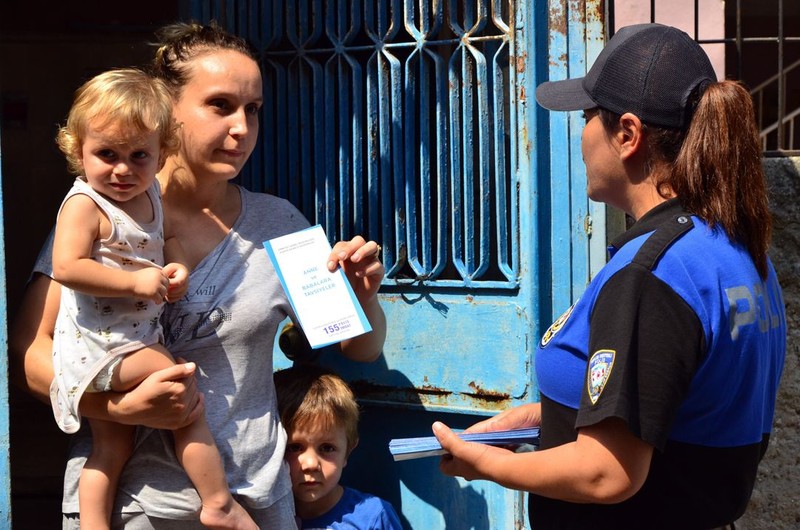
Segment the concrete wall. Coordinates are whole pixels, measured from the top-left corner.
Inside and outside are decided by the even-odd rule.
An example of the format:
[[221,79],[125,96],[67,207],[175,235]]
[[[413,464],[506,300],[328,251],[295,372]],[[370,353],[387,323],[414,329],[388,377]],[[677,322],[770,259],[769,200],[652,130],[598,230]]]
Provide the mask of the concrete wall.
[[771,207],[774,217],[773,247],[770,254],[782,284],[789,331],[787,355],[779,394],[777,412],[770,447],[761,465],[756,485],[748,511],[737,523],[737,530],[800,529],[800,405],[800,368],[798,361],[800,357],[800,157],[788,158],[767,158],[765,162],[770,193]]

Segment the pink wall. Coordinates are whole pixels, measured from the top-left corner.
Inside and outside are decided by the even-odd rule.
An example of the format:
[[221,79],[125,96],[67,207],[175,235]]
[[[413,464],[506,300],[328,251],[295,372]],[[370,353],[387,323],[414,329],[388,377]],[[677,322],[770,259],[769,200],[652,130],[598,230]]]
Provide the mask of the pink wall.
[[[725,27],[724,16],[725,4],[724,0],[698,0],[698,34],[694,36],[694,0],[656,0],[655,22],[678,27],[693,37],[701,40],[716,39],[724,38]],[[615,30],[628,25],[647,22],[651,21],[650,2],[645,0],[614,0],[614,10]],[[702,44],[709,56],[719,79],[725,79],[725,67],[724,44]]]

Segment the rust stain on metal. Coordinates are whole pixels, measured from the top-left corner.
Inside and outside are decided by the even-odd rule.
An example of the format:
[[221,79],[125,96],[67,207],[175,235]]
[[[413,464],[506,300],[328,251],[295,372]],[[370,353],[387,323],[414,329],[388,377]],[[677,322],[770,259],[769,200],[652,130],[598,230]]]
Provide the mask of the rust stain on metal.
[[[456,393],[433,385],[425,385],[421,387],[396,387],[375,384],[365,380],[350,381],[350,387],[358,399],[371,399],[388,400],[400,403],[412,404],[437,403],[441,405],[448,405],[448,399]],[[474,392],[461,392],[457,395],[472,400],[474,406],[486,410],[502,410],[510,405],[511,398],[509,394],[484,390],[472,381],[469,385]]]
[[489,391],[482,388],[472,380],[468,386],[475,391],[472,393],[464,393],[468,396],[490,402],[507,401],[511,399],[511,396],[507,393],[503,393],[495,391]]
[[527,58],[527,54],[528,53],[524,52],[516,57],[516,68],[518,73],[524,73],[526,69]]
[[566,36],[567,30],[567,26],[566,7],[565,0],[550,2],[549,19],[549,24],[550,30]]
[[421,394],[428,395],[449,395],[453,392],[448,390],[431,385],[426,384],[421,387],[415,387],[414,390]]
[[380,385],[362,380],[356,380],[349,383],[350,387],[357,398],[368,398],[378,396],[389,396],[394,400],[410,403],[420,403],[420,396],[448,396],[453,394],[453,392],[440,388],[427,385],[421,388],[407,387],[396,387],[385,385]]
[[550,62],[550,65],[553,66],[559,67],[565,64],[567,60],[567,56],[566,52],[562,52],[557,58],[553,58]]
[[380,298],[381,302],[394,303],[401,301],[402,301],[402,297],[398,295],[384,294],[382,293]]
[[586,7],[586,19],[590,21],[597,21],[604,22],[605,4],[605,0],[597,0],[593,1],[587,2]]
[[382,394],[400,392],[412,392],[421,394],[436,395],[448,395],[454,392],[431,385],[424,385],[421,387],[397,387],[385,385],[380,385],[362,380],[350,381],[350,385],[354,392],[358,395]]
[[559,57],[554,57],[553,53],[559,51],[552,49],[554,34],[559,35],[566,40],[568,29],[568,17],[567,0],[553,0],[549,3],[548,22],[550,37],[550,44],[548,47],[548,54],[550,57],[550,66],[559,67],[566,64],[567,57],[566,50],[562,49]]
[[581,25],[585,25],[586,19],[585,0],[570,0],[569,10],[578,13],[580,17],[578,21]]

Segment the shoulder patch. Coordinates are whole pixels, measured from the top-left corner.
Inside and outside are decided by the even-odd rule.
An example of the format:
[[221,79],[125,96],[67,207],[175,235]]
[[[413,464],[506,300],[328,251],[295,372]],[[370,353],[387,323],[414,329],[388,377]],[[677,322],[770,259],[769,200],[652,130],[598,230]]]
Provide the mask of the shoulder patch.
[[590,357],[587,381],[587,388],[590,400],[593,405],[597,402],[610,376],[614,363],[616,350],[598,350]]
[[541,347],[543,348],[547,345],[563,326],[566,322],[571,314],[575,304],[574,304],[566,310],[547,330],[542,337],[540,343]]

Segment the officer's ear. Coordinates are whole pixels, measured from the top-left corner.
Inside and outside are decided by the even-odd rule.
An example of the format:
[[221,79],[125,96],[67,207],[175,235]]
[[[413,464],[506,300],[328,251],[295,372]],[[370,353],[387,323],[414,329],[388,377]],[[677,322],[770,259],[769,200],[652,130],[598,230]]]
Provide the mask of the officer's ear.
[[619,147],[620,156],[624,162],[642,152],[645,142],[644,127],[639,117],[629,112],[619,117],[619,126],[614,133]]

